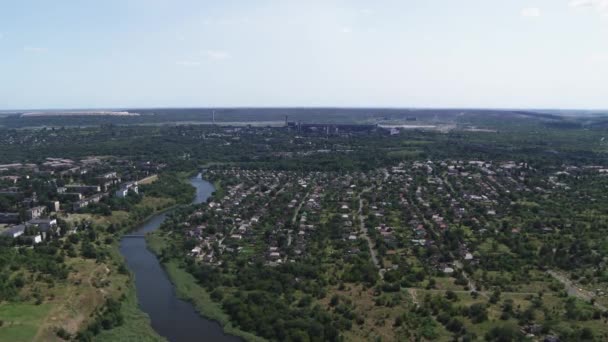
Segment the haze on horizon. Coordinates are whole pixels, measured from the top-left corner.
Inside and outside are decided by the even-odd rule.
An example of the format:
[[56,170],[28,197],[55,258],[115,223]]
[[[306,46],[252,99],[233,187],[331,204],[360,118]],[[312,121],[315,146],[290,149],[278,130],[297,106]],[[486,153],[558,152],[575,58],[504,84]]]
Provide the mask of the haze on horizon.
[[600,109],[608,106],[608,0],[392,0],[380,1],[358,0],[225,0],[221,1],[163,0],[46,1],[24,0],[4,3],[0,10],[0,110],[46,108],[213,107],[352,107],[571,108]]

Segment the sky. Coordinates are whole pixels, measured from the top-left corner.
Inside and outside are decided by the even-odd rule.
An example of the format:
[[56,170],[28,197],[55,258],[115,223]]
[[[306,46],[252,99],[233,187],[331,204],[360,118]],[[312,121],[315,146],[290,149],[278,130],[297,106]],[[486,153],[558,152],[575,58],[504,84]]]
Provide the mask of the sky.
[[175,107],[410,107],[608,109],[608,0],[181,0],[0,0],[0,109]]

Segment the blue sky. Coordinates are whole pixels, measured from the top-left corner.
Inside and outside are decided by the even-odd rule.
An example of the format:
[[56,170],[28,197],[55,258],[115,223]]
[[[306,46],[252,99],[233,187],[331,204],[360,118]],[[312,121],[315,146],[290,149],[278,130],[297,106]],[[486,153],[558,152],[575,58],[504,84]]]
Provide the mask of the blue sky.
[[0,1],[0,109],[33,108],[85,108],[231,106],[305,106],[458,107],[527,108],[608,108],[608,0],[216,0],[39,0]]

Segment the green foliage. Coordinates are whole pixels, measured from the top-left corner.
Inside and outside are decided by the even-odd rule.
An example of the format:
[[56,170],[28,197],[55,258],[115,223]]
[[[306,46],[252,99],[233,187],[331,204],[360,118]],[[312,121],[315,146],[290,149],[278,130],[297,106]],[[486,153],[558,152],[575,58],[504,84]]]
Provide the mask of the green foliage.
[[140,186],[140,191],[149,196],[158,197],[169,197],[175,199],[177,203],[184,204],[189,204],[191,203],[195,193],[195,189],[190,185],[184,177],[180,177],[177,173],[162,173],[156,181],[150,184]]

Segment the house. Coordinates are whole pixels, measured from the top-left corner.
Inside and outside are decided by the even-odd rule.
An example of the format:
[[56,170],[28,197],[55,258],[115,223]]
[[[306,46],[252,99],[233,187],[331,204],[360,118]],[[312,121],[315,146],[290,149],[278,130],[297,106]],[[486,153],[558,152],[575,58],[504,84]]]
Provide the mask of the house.
[[26,226],[31,227],[29,226],[34,226],[38,228],[41,232],[45,233],[52,229],[53,228],[57,227],[57,219],[46,218],[44,219],[34,219],[27,222],[26,221]]
[[37,235],[33,235],[23,236],[23,238],[30,239],[33,244],[37,244],[41,242],[43,238],[41,234],[35,234]]
[[109,172],[104,174],[99,177],[101,179],[113,179],[117,178],[117,172]]
[[116,172],[110,172],[97,177],[98,182],[103,189],[103,191],[106,191],[111,187],[116,184],[120,183],[121,179],[118,177]]
[[0,176],[0,180],[2,180],[10,182],[14,184],[18,183],[16,182],[21,178],[18,176],[2,176],[1,178]]
[[85,185],[66,185],[65,188],[66,188],[66,192],[73,192],[83,194],[88,194],[97,192],[101,192],[101,187],[96,185],[91,186]]
[[280,253],[278,252],[273,252],[269,253],[269,258],[272,260],[276,260],[280,259]]
[[8,236],[14,238],[16,238],[24,234],[26,228],[25,225],[18,225],[10,227],[2,232],[2,236]]
[[0,224],[4,224],[19,223],[20,221],[19,213],[14,213],[0,212]]
[[138,183],[136,182],[129,182],[124,184],[120,187],[120,189],[115,192],[116,197],[123,198],[127,196],[130,190],[136,193],[139,193],[138,188]]
[[90,204],[97,203],[99,203],[104,196],[105,194],[97,194],[74,203],[73,206],[73,210],[78,210],[86,207]]
[[42,216],[46,210],[46,207],[42,206],[38,206],[32,208],[27,211],[27,214],[30,219],[36,219]]
[[51,210],[55,212],[56,212],[60,211],[60,202],[58,201],[52,201],[50,204]]

